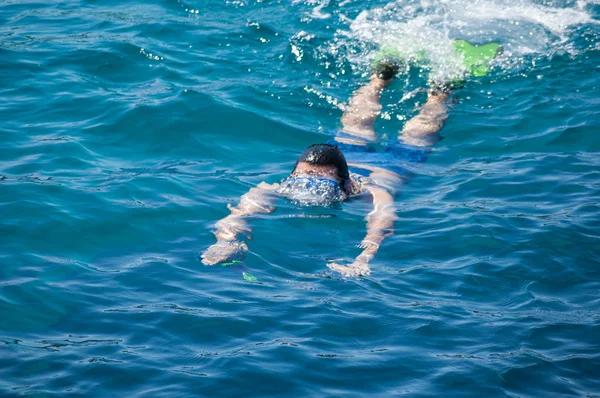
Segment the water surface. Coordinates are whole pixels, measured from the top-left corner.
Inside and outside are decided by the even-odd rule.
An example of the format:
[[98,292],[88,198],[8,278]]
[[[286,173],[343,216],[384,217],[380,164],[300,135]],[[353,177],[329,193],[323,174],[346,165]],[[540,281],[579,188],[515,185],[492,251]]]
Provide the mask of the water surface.
[[[394,396],[600,396],[600,270],[599,216],[600,164],[599,115],[600,7],[597,1],[478,0],[384,1],[297,0],[292,2],[241,0],[117,2],[111,0],[42,2],[12,0],[0,4],[0,135],[0,260],[0,396]],[[384,110],[375,128],[383,141],[392,140],[424,101],[428,77],[454,71],[446,56],[454,38],[501,42],[506,50],[487,77],[470,81],[457,94],[443,137],[425,164],[407,166],[416,175],[396,199],[399,219],[393,236],[384,242],[368,277],[346,279],[326,268],[327,261],[350,262],[358,253],[370,204],[362,199],[331,208],[299,207],[282,200],[276,213],[253,220],[254,234],[244,265],[259,281],[244,281],[240,269],[202,266],[197,256],[213,242],[212,225],[228,213],[226,206],[260,181],[280,182],[306,145],[327,141],[338,128],[343,107],[352,92],[367,81],[372,59],[379,46],[390,45],[413,53],[426,49],[431,68],[404,70],[383,96]]]

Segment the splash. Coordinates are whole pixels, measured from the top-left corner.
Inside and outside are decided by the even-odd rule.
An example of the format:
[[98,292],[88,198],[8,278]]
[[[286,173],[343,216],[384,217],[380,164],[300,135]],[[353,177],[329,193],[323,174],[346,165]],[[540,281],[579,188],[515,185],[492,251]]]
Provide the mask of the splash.
[[337,182],[328,178],[312,177],[305,177],[299,176],[297,177],[290,177],[282,182],[278,191],[282,195],[293,201],[297,204],[305,206],[326,206],[345,200],[347,197]]
[[[422,0],[398,0],[385,5],[360,12],[354,19],[347,18],[340,11],[340,19],[346,22],[347,28],[338,30],[333,44],[326,51],[344,55],[351,64],[360,71],[369,71],[374,58],[381,48],[398,49],[408,59],[427,59],[423,66],[433,76],[453,76],[464,72],[456,59],[453,45],[454,39],[465,39],[476,44],[493,41],[501,43],[504,48],[504,55],[496,60],[496,69],[519,69],[538,58],[564,53],[573,55],[582,50],[574,45],[577,29],[583,26],[598,27],[599,21],[593,18],[588,9],[592,5],[587,1],[580,1],[572,5],[556,6],[549,2],[542,4],[528,0]],[[597,40],[599,31],[594,28]]]

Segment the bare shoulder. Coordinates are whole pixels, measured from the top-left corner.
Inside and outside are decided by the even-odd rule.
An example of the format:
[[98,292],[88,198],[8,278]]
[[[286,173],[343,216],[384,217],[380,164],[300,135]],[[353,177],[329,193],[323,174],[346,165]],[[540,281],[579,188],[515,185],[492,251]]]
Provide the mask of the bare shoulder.
[[369,183],[369,178],[355,173],[350,172],[350,182],[352,186],[351,193],[352,196],[362,194],[368,192],[367,187]]
[[[353,164],[353,166],[365,169],[371,172],[369,176],[370,177],[358,176],[357,180],[359,180],[361,192],[365,192],[365,191],[373,193],[374,190],[384,189],[392,193],[396,192],[401,188],[404,181],[402,177],[398,174],[385,168],[368,165],[358,164]],[[354,177],[354,172],[350,174]]]

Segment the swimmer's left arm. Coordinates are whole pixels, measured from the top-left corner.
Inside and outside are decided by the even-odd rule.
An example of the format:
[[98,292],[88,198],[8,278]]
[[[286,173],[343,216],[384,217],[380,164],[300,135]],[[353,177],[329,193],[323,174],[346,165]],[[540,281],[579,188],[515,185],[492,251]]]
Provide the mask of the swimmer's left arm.
[[237,254],[241,254],[248,250],[247,244],[239,239],[240,234],[249,234],[252,230],[245,219],[246,216],[257,214],[269,214],[275,210],[273,203],[274,198],[271,194],[278,186],[278,184],[269,184],[262,182],[256,187],[251,189],[240,198],[240,203],[236,206],[228,205],[231,214],[216,223],[216,230],[214,234],[218,241],[209,247],[202,255],[202,262],[206,265],[214,265],[223,262],[228,261]]
[[395,173],[384,169],[365,166],[362,168],[369,168],[372,172],[369,178],[369,182],[363,185],[363,188],[369,191],[373,198],[373,210],[367,215],[367,234],[359,246],[364,250],[356,258],[353,263],[347,266],[343,266],[335,263],[329,264],[329,268],[348,276],[353,275],[368,275],[370,271],[369,263],[378,251],[380,246],[385,238],[393,233],[393,229],[394,223],[397,218],[394,202],[394,195],[395,189],[401,185],[402,181],[401,177]]

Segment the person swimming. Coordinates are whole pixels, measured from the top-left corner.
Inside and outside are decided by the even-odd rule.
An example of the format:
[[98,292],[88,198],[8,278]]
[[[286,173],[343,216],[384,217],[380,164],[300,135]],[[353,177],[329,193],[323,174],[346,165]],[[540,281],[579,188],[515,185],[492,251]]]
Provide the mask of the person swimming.
[[[376,162],[361,162],[369,157],[369,145],[377,141],[373,125],[381,110],[380,95],[398,71],[397,63],[383,59],[376,66],[368,84],[357,90],[350,100],[341,119],[343,133],[334,137],[333,143],[311,145],[299,157],[289,177],[279,184],[270,184],[262,182],[241,197],[238,206],[227,205],[232,213],[216,223],[215,235],[217,242],[210,246],[201,256],[203,265],[213,265],[241,258],[248,247],[242,236],[252,232],[245,217],[256,214],[269,214],[275,210],[273,204],[277,196],[283,196],[301,204],[320,205],[343,201],[358,194],[370,192],[374,207],[367,217],[367,232],[359,247],[363,249],[359,256],[349,265],[333,263],[326,264],[329,268],[344,275],[366,275],[370,273],[370,263],[385,238],[393,233],[393,225],[396,218],[393,196],[405,180],[402,175]],[[447,116],[447,100],[452,87],[438,85],[429,89],[427,101],[416,116],[407,122],[398,138],[398,147],[404,159],[425,160],[432,145],[440,139],[439,132]],[[350,166],[369,171],[368,178],[362,178],[350,172],[348,163],[342,149],[359,162],[350,162]]]

